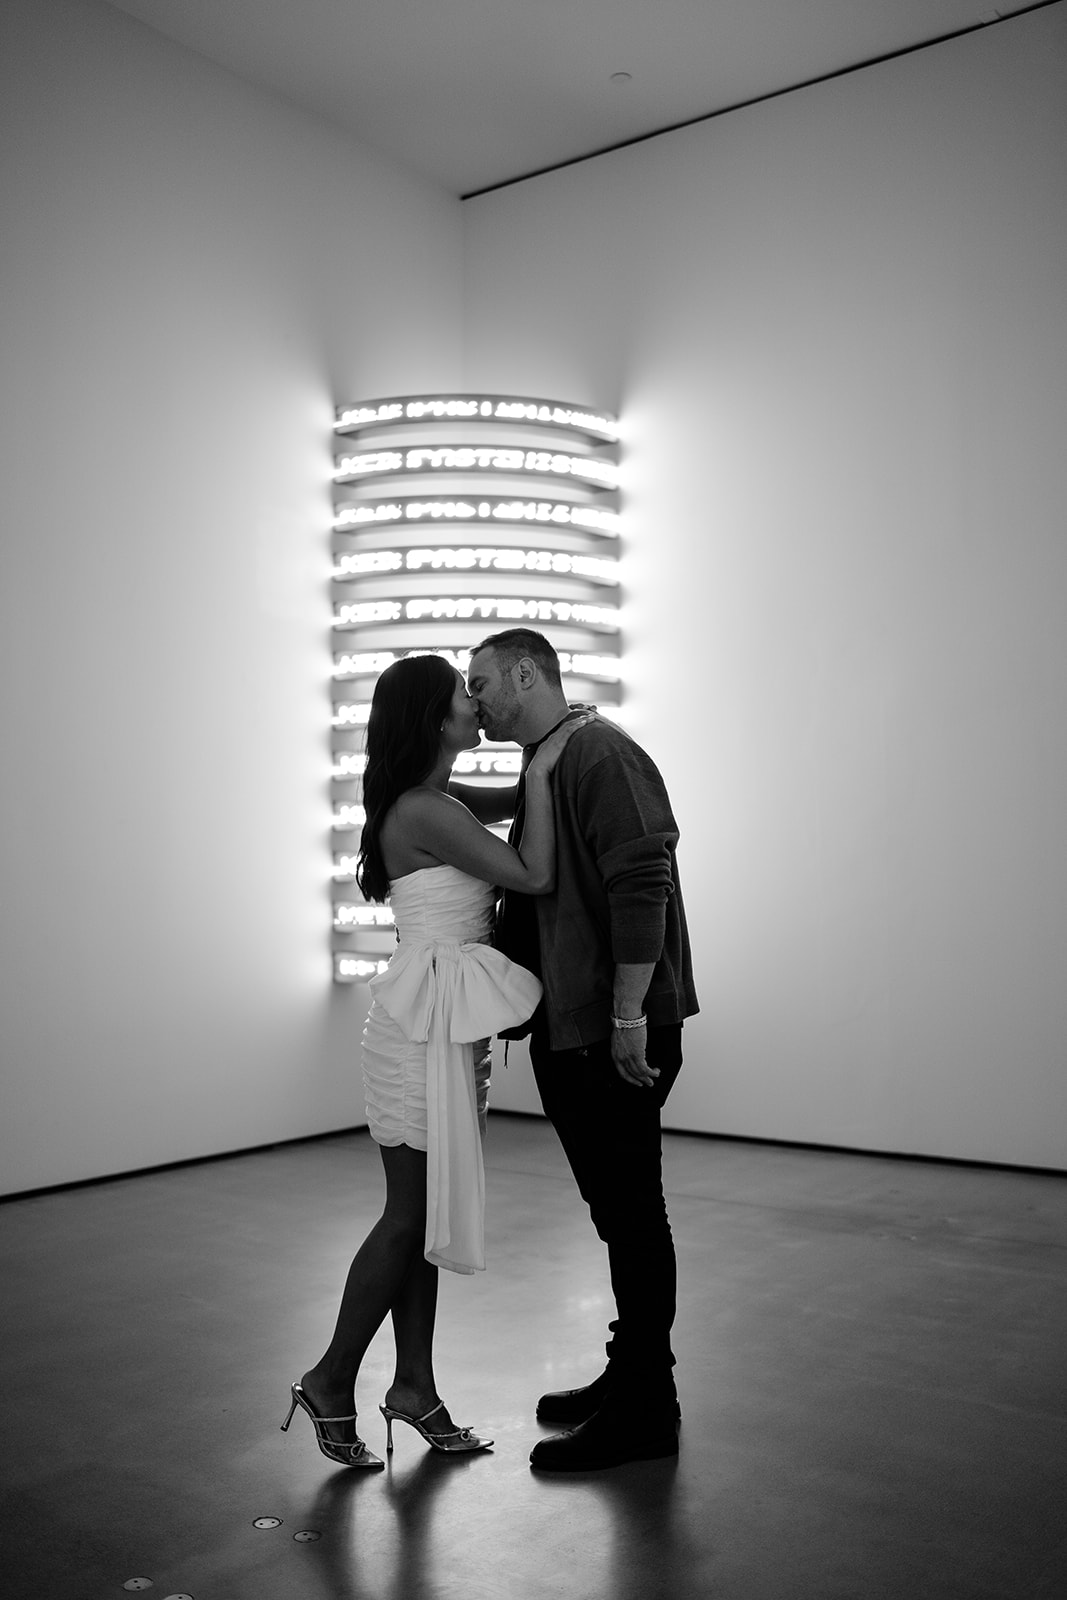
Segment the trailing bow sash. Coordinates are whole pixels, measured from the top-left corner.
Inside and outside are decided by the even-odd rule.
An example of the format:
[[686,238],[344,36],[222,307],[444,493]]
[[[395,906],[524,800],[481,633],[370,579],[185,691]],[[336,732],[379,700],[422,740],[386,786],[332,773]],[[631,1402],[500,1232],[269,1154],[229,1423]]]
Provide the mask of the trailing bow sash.
[[368,985],[374,997],[410,1041],[426,1043],[427,1181],[426,1258],[435,1264],[464,1274],[484,1269],[484,1167],[478,1123],[471,1044],[529,1017],[540,999],[542,988],[538,978],[487,944],[414,939],[401,941],[386,971]]

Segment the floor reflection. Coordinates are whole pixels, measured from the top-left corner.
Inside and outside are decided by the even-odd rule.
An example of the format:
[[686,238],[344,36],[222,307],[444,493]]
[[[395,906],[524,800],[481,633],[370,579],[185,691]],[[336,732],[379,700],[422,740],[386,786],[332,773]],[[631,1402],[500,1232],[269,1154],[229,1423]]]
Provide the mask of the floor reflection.
[[[334,1600],[431,1600],[438,1591],[435,1579],[440,1567],[441,1543],[437,1536],[441,1497],[471,1470],[484,1470],[488,1458],[481,1454],[451,1458],[430,1450],[413,1465],[400,1467],[388,1456],[384,1473],[359,1473],[342,1469],[326,1479],[307,1509],[305,1526],[323,1533],[318,1546],[324,1593]],[[363,1505],[364,1493],[373,1497],[373,1508]],[[393,1516],[382,1517],[382,1497]]]
[[359,1552],[359,1530],[358,1511],[361,1496],[368,1493],[375,1496],[380,1494],[382,1474],[341,1469],[325,1479],[308,1507],[305,1525],[318,1531],[323,1535],[316,1548],[316,1560],[307,1570],[318,1570],[322,1583],[322,1592],[333,1600],[377,1600],[378,1586],[368,1560],[353,1557],[353,1552]]
[[386,1491],[396,1515],[396,1569],[387,1600],[409,1600],[416,1595],[429,1597],[437,1592],[433,1574],[440,1571],[440,1542],[434,1538],[441,1495],[472,1471],[484,1473],[490,1458],[482,1454],[452,1458],[430,1451],[413,1467],[401,1471],[387,1464]]
[[538,1487],[561,1497],[561,1510],[572,1508],[577,1491],[588,1500],[584,1522],[588,1534],[594,1526],[589,1513],[596,1506],[596,1530],[603,1538],[584,1541],[582,1579],[590,1594],[610,1596],[612,1600],[653,1600],[658,1595],[676,1597],[681,1593],[680,1580],[699,1561],[699,1551],[681,1514],[678,1488],[679,1458],[673,1457],[596,1473],[551,1475],[537,1474]]

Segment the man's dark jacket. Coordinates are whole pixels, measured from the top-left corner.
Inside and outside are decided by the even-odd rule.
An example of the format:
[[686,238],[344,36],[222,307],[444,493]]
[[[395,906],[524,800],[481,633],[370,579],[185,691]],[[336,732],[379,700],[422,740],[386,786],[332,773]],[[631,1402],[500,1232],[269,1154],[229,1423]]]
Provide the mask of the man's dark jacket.
[[[540,968],[551,1049],[579,1048],[610,1035],[615,963],[656,963],[643,1006],[650,1026],[680,1022],[698,1010],[675,852],[679,834],[661,775],[649,756],[618,726],[599,718],[574,734],[560,757],[552,779],[557,845],[556,889],[533,899],[540,942]],[[508,917],[503,918],[498,941],[505,954],[521,962],[526,951],[508,947]],[[510,1031],[506,1037],[517,1037],[529,1028]]]

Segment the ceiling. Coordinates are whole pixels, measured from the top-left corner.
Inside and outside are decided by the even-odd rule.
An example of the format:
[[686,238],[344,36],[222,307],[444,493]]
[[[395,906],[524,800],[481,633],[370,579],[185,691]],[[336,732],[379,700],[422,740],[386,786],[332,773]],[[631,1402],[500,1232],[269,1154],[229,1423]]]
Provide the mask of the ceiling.
[[1035,0],[738,0],[111,0],[112,4],[235,73],[338,126],[456,194],[469,194],[701,117],[1033,8]]

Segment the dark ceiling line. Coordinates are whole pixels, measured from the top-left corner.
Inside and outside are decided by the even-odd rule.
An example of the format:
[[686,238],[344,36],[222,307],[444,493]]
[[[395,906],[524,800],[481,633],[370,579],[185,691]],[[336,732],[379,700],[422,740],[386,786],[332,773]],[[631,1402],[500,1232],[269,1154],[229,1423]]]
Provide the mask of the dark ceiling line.
[[869,59],[731,104],[718,110],[701,114],[621,140],[613,144],[496,182],[460,195],[460,200],[465,201],[625,148],[744,109],[931,48],[987,28],[1011,21],[1064,0],[1032,0],[1032,4],[986,22],[978,22],[931,39],[897,49]]

